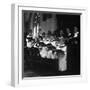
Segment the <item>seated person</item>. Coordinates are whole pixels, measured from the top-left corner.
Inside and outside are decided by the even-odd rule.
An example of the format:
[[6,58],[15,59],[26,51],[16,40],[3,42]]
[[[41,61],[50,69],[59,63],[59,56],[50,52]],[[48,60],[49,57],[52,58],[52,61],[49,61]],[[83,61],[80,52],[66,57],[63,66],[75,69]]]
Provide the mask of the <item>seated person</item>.
[[43,46],[40,51],[40,54],[42,58],[46,58],[48,53],[47,50],[49,49],[45,46]]
[[31,38],[26,38],[26,45],[29,49],[30,48],[33,46],[33,39]]

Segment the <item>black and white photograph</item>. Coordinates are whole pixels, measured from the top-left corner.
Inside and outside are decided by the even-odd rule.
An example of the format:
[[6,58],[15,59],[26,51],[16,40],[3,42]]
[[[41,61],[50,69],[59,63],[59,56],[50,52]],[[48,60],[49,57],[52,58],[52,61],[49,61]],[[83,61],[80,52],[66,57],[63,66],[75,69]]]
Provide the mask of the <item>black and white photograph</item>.
[[40,77],[61,76],[76,75],[80,75],[80,69],[81,71],[80,64],[80,25],[80,18],[81,14],[77,13],[58,12],[43,11],[27,10],[22,10],[22,40],[23,60],[22,58],[23,66],[22,64],[23,72],[23,78],[26,77]]

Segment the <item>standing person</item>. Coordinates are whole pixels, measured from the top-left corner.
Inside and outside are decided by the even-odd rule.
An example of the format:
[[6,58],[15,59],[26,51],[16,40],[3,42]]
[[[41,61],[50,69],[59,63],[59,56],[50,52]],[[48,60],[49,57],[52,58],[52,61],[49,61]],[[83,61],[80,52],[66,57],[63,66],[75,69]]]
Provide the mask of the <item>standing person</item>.
[[65,35],[63,31],[64,30],[60,30],[59,41],[59,42],[61,46],[65,45]]
[[72,54],[73,58],[73,64],[72,62],[73,66],[73,72],[76,74],[80,74],[80,41],[79,30],[75,25],[73,32],[73,52],[72,50],[73,56]]
[[71,44],[72,40],[72,34],[69,28],[66,28],[66,35],[65,36],[66,40],[66,44]]
[[72,46],[73,48],[72,43],[72,34],[69,28],[66,28],[66,33],[65,37],[66,41],[65,39],[65,43],[67,46],[67,69],[70,74],[72,74]]
[[78,28],[75,26],[74,29],[74,35],[73,36],[74,40],[74,44],[78,44],[80,39],[79,34]]
[[78,29],[75,25],[74,30],[74,37],[78,37],[79,33]]
[[69,28],[66,28],[66,35],[69,39],[72,35],[72,34]]
[[64,34],[63,30],[60,30],[59,38],[60,36],[60,38],[64,38]]
[[65,42],[64,38],[64,34],[63,30],[60,30],[59,39],[60,40],[58,40],[61,45],[63,45],[65,43],[64,40]]

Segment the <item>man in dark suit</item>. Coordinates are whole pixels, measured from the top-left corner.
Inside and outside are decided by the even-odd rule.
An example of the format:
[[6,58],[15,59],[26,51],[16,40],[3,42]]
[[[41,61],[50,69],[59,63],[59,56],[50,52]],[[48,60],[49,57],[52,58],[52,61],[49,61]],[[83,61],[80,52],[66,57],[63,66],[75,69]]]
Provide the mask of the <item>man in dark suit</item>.
[[72,45],[72,70],[73,74],[80,74],[80,37],[78,28],[75,26],[73,30],[73,34]]

